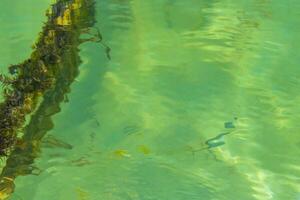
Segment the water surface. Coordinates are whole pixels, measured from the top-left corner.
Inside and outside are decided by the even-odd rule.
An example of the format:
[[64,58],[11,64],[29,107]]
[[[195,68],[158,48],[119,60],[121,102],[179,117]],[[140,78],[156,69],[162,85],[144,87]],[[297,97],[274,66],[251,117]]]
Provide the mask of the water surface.
[[[97,0],[97,26],[101,31],[105,42],[111,49],[111,60],[107,59],[104,48],[96,43],[85,43],[80,46],[82,62],[79,75],[68,96],[69,101],[61,105],[61,112],[54,117],[54,127],[49,133],[35,165],[42,172],[38,175],[20,176],[16,181],[16,191],[11,199],[36,200],[64,200],[68,199],[89,200],[165,200],[169,199],[180,200],[228,200],[235,199],[250,200],[254,199],[265,200],[300,199],[300,141],[299,137],[300,101],[299,90],[300,72],[298,55],[300,4],[294,0],[281,1],[257,0],[205,0],[201,1],[159,0],[148,1],[136,0]],[[40,30],[49,1],[27,0],[26,6],[19,1],[0,3],[1,45],[1,57],[0,62],[3,72],[9,63],[18,63],[30,55],[30,48]]]

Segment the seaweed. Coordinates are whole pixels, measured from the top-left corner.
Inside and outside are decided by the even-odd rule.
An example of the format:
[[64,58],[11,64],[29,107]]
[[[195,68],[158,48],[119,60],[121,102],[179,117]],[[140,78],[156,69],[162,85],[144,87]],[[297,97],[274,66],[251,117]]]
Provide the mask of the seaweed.
[[[20,175],[35,174],[36,168],[34,165],[34,159],[39,155],[41,142],[43,138],[49,130],[53,127],[52,116],[60,111],[60,103],[64,101],[66,93],[70,92],[70,86],[78,74],[78,67],[81,62],[78,53],[78,46],[83,42],[80,38],[81,33],[93,26],[95,22],[94,15],[95,15],[94,0],[57,0],[51,7],[46,14],[48,18],[40,34],[30,58],[19,64],[9,66],[9,71],[11,78],[0,74],[0,81],[2,82],[4,90],[4,100],[0,105],[0,157],[8,158],[0,176],[0,199],[4,199],[14,192],[14,179]],[[30,120],[25,127],[26,120],[26,116],[31,116]],[[95,41],[101,43],[102,37]],[[22,132],[23,136],[18,136],[18,132]]]

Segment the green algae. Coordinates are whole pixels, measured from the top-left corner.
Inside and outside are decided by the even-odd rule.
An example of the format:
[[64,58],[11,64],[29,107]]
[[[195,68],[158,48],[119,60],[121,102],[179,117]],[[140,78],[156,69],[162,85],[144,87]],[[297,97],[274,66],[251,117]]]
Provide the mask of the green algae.
[[[35,174],[37,170],[32,164],[39,153],[39,148],[45,135],[53,126],[51,116],[60,111],[60,103],[64,101],[66,97],[66,93],[70,92],[70,85],[78,74],[78,67],[81,62],[78,53],[78,47],[82,42],[89,41],[94,41],[101,42],[101,38],[79,39],[82,32],[86,33],[95,24],[94,15],[94,0],[89,0],[85,1],[79,0],[58,0],[47,12],[48,21],[45,24],[37,42],[34,46],[34,50],[29,59],[19,64],[10,66],[9,71],[12,77],[1,75],[0,80],[3,84],[4,90],[4,100],[0,105],[0,156],[7,157],[6,167],[4,167],[0,176],[0,199],[4,199],[12,193],[14,189],[14,180],[18,175]],[[26,115],[32,117],[28,123],[24,128]],[[18,131],[22,130],[23,136],[18,137]]]

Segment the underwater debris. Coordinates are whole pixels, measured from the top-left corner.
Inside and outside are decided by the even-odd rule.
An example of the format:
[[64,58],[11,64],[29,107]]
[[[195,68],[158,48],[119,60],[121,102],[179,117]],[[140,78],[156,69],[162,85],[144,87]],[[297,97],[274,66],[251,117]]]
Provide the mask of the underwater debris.
[[[219,147],[225,144],[224,137],[224,136],[229,134],[233,132],[236,127],[232,121],[229,121],[224,123],[224,128],[229,129],[231,130],[224,133],[221,133],[214,137],[206,140],[204,144],[205,144],[205,147],[200,148],[196,149],[190,146],[188,147],[188,151],[191,151],[193,155],[197,152],[205,150],[208,150],[212,154],[211,149],[218,147]],[[234,117],[235,122],[237,120],[239,119],[236,117]]]
[[100,127],[101,125],[101,124],[97,118],[94,118],[94,122],[97,127]]
[[117,150],[116,150],[112,153],[117,157],[122,158],[127,157],[131,157],[131,156],[128,152],[128,151],[123,149],[119,149]]
[[70,165],[80,167],[87,165],[89,165],[93,163],[84,157],[80,157],[79,159],[72,160],[70,161]]
[[83,188],[77,187],[76,190],[77,196],[79,200],[85,200],[89,199],[89,193],[85,190],[81,189]]
[[194,149],[194,147],[190,146],[189,145],[188,151],[192,152],[193,156],[194,156],[196,152],[198,152],[206,150],[211,154],[212,154],[215,160],[218,161],[217,157],[216,156],[212,151],[213,148],[216,148],[221,146],[225,144],[224,137],[224,136],[229,134],[232,132],[224,132],[226,133],[221,133],[216,136],[205,141],[205,147],[200,148],[198,149]]
[[151,153],[151,152],[150,148],[145,145],[141,145],[137,147],[137,150],[145,155],[147,155]]
[[93,27],[94,30],[96,30],[96,33],[91,33],[92,29],[90,28],[85,29],[87,30],[82,30],[82,33],[86,33],[92,36],[93,37],[85,39],[81,39],[79,40],[83,43],[88,41],[97,42],[101,44],[105,49],[105,53],[107,58],[109,59],[107,60],[111,60],[111,54],[110,56],[111,49],[107,44],[103,42],[103,38],[98,28],[97,27]]
[[69,149],[69,150],[73,148],[73,146],[63,141],[56,138],[53,135],[49,135],[47,136],[42,139],[43,147],[46,148],[58,148]]
[[130,125],[123,128],[123,133],[127,135],[137,134],[141,132],[141,128],[137,125]]
[[[229,121],[227,122],[225,122],[224,125],[225,128],[230,129],[236,128],[235,123],[236,122]],[[236,121],[239,119],[236,117],[234,117],[234,120]]]
[[225,144],[224,137],[226,135],[231,133],[229,132],[225,132],[227,133],[221,133],[215,137],[212,138],[207,140],[205,143],[209,149],[212,148],[218,147]]
[[139,145],[137,148],[137,150],[145,155],[149,155],[151,152],[150,148],[148,146],[144,145]]
[[225,122],[224,125],[224,127],[229,129],[234,128],[235,128],[235,124],[234,126],[233,122]]
[[[4,100],[0,105],[0,157],[7,157],[6,163],[0,176],[0,200],[14,192],[14,179],[21,175],[34,174],[38,174],[38,170],[32,167],[35,159],[40,153],[43,138],[49,130],[53,128],[52,116],[60,111],[60,105],[65,99],[66,93],[70,93],[70,86],[78,74],[78,67],[81,62],[78,52],[78,47],[81,43],[80,38],[82,31],[94,25],[95,21],[94,17],[95,13],[94,0],[56,0],[47,13],[48,20],[44,25],[42,32],[40,34],[30,58],[17,65],[12,65],[8,68],[12,78],[1,76],[0,79],[4,85]],[[31,116],[30,120],[24,128],[25,117],[29,115]],[[18,138],[18,132],[22,129],[22,136]]]

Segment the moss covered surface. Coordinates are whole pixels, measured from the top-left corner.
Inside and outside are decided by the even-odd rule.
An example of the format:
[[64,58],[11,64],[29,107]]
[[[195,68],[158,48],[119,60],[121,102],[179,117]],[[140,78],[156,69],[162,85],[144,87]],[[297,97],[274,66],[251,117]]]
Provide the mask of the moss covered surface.
[[[65,99],[65,94],[69,92],[71,84],[77,75],[80,62],[78,46],[85,41],[80,39],[80,35],[94,25],[94,0],[58,0],[47,12],[48,20],[45,24],[37,42],[34,46],[34,50],[29,59],[26,60],[20,64],[10,66],[9,71],[12,76],[8,77],[1,75],[0,78],[4,86],[4,100],[0,105],[0,156],[7,157],[6,165],[3,169],[0,178],[0,199],[5,199],[13,190],[14,186],[13,181],[19,175],[24,175],[34,173],[35,169],[32,164],[39,153],[39,148],[41,140],[47,131],[51,129],[53,125],[51,116],[60,111],[60,103]],[[31,119],[25,127],[25,117],[30,115]],[[22,129],[23,136],[18,137],[18,132]]]

